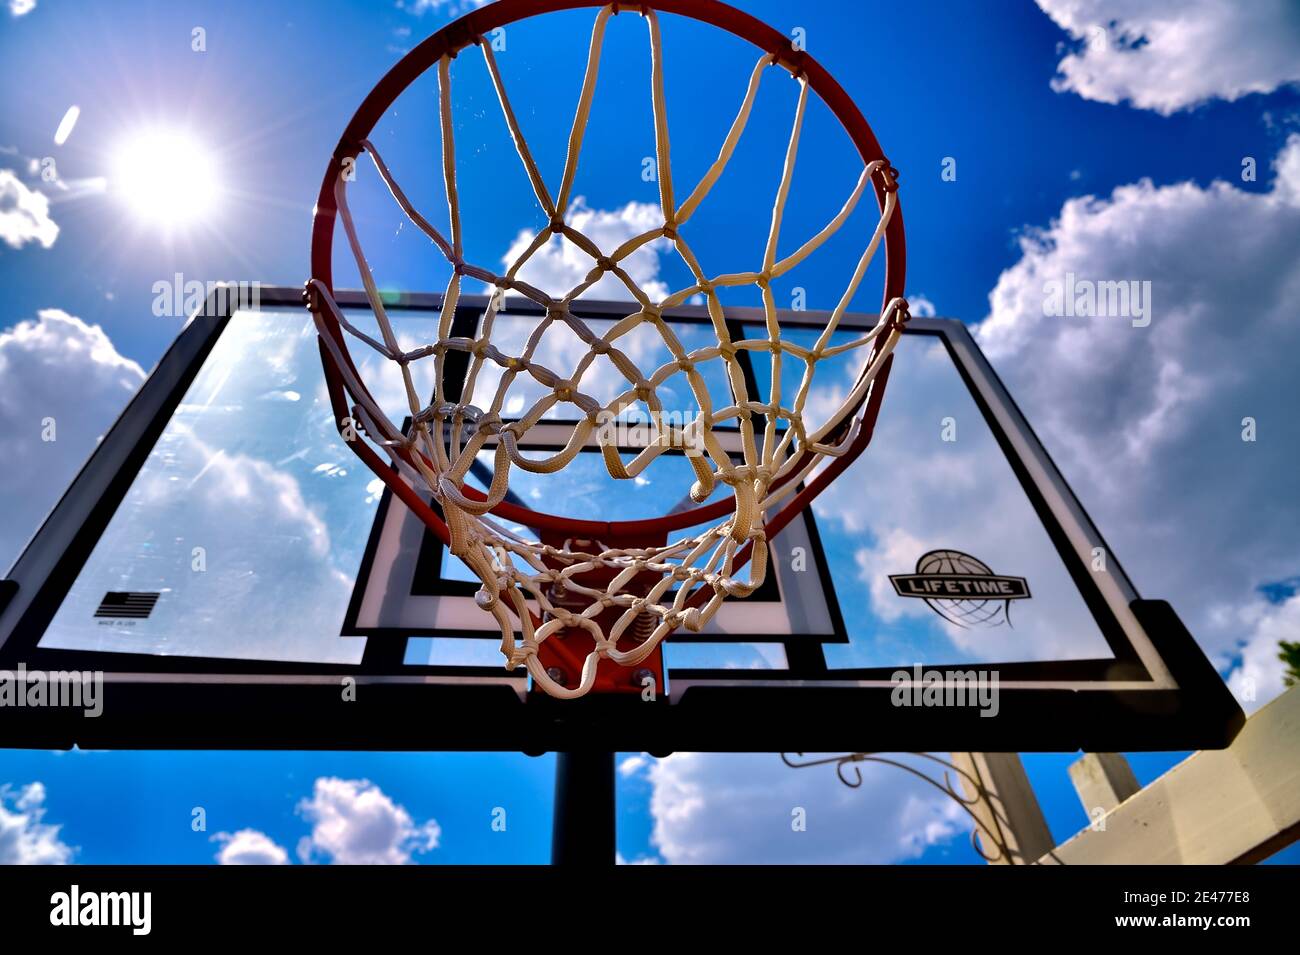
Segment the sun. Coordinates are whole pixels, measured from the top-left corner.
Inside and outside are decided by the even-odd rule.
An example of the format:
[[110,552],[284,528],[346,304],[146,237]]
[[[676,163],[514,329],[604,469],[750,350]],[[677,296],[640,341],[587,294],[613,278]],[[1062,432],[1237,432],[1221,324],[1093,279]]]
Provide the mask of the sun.
[[188,133],[177,130],[150,130],[135,135],[123,142],[114,153],[110,188],[136,217],[145,222],[169,230],[182,230],[198,224],[213,208],[219,193],[219,176],[210,149]]

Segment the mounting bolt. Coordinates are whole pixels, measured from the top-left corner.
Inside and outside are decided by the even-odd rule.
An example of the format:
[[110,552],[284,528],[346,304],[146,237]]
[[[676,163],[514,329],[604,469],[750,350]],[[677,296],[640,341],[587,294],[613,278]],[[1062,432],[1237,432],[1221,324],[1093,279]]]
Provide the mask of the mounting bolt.
[[552,667],[547,669],[547,676],[558,685],[563,686],[567,686],[567,678],[565,673],[560,667]]

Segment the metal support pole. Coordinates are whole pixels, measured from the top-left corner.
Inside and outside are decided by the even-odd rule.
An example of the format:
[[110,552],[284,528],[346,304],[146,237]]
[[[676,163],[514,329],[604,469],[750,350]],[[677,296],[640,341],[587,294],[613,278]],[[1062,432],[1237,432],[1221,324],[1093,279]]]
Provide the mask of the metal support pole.
[[557,754],[552,843],[552,865],[613,866],[616,857],[615,784],[614,752],[574,752]]

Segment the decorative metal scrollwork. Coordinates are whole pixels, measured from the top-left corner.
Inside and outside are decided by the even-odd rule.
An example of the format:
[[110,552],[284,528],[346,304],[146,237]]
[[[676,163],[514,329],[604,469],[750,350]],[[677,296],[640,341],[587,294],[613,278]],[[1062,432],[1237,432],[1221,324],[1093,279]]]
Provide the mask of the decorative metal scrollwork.
[[[977,777],[948,761],[928,753],[901,754],[929,761],[943,768],[942,781],[907,763],[875,753],[855,753],[815,759],[803,759],[803,753],[794,753],[794,759],[782,752],[781,759],[792,768],[805,768],[834,764],[839,778],[846,786],[857,788],[864,784],[860,764],[866,762],[878,763],[901,769],[942,792],[957,804],[975,824],[971,836],[972,849],[988,863],[1020,864],[1022,860],[1010,849],[1000,832],[990,828],[972,808],[984,802],[997,816],[994,796]],[[956,773],[966,782],[971,796],[961,793],[949,773]],[[986,845],[994,850],[992,854],[985,850]]]

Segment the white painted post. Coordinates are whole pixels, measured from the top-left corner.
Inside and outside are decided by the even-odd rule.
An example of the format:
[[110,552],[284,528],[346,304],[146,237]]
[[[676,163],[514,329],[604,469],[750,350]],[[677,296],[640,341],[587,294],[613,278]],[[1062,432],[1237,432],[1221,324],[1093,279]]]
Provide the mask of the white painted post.
[[1084,808],[1091,820],[1111,811],[1141,788],[1127,760],[1121,754],[1109,753],[1086,754],[1069,767],[1069,774]]
[[971,808],[979,823],[981,848],[992,864],[1028,864],[1052,850],[1054,842],[1018,755],[1014,753],[951,753],[953,764],[979,781],[983,794],[967,779],[959,774],[963,788],[972,803]]

